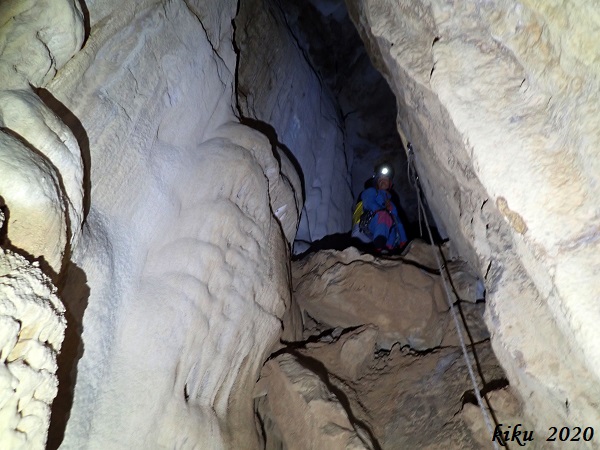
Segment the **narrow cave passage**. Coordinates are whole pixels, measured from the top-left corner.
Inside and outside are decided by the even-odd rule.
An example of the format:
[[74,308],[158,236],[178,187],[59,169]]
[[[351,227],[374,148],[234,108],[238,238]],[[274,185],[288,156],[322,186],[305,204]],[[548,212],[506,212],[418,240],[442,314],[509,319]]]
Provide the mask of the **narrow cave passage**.
[[[407,156],[396,127],[396,100],[387,82],[374,67],[342,1],[297,3],[293,1],[242,1],[235,21],[238,58],[237,89],[238,111],[244,123],[269,131],[296,161],[304,182],[305,204],[294,246],[294,253],[298,255],[311,248],[344,248],[357,241],[349,240],[350,220],[354,204],[373,175],[375,166],[388,163],[395,172],[393,187],[399,214],[410,238],[419,235],[418,210],[416,193],[407,176]],[[275,104],[263,90],[280,85]]]
[[[485,391],[499,421],[543,434],[554,426],[599,428],[600,335],[597,310],[599,261],[597,104],[600,95],[594,38],[599,18],[582,5],[503,1],[483,2],[344,0],[323,0],[306,2],[277,0],[58,0],[2,3],[0,26],[0,248],[1,397],[0,443],[30,448],[294,448],[478,448],[490,446],[490,435],[472,398]],[[376,255],[346,245],[355,199],[379,159],[392,161],[407,227],[416,227],[416,195],[400,179],[406,171],[405,146],[412,142],[420,185],[439,230],[444,267],[439,270],[429,244],[416,238],[400,255]],[[481,386],[471,386],[449,312],[457,310],[467,327]],[[440,278],[447,271],[453,280],[450,306],[445,300]]]
[[[406,153],[396,127],[396,98],[382,75],[374,68],[343,2],[243,1],[235,21],[238,62],[238,110],[243,122],[266,133],[296,161],[304,181],[305,203],[294,247],[292,270],[293,299],[284,319],[280,348],[268,357],[258,384],[262,393],[255,401],[262,448],[477,448],[486,432],[477,431],[481,420],[477,401],[444,296],[441,278],[426,231],[420,228],[417,193],[408,175]],[[400,256],[372,257],[373,248],[349,237],[347,217],[377,165],[385,161],[394,168],[399,210],[410,241]],[[507,387],[507,381],[491,349],[483,314],[485,308],[483,284],[477,275],[440,235],[428,211],[435,242],[443,251],[446,275],[453,280],[455,308],[462,318],[483,393]],[[515,402],[509,393],[498,390],[499,402]],[[263,94],[273,85],[278,91],[273,101]],[[318,130],[318,140],[306,135],[306,130]],[[325,431],[334,424],[342,429]],[[291,436],[303,436],[299,443]],[[327,405],[322,411],[319,401]]]

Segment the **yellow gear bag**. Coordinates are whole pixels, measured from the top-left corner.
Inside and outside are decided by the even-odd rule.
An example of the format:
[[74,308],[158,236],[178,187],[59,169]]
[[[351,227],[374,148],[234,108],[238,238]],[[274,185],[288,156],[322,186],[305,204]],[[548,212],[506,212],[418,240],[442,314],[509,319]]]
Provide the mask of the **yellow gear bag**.
[[353,215],[353,226],[359,223],[364,211],[363,210],[363,204],[362,200],[357,203]]

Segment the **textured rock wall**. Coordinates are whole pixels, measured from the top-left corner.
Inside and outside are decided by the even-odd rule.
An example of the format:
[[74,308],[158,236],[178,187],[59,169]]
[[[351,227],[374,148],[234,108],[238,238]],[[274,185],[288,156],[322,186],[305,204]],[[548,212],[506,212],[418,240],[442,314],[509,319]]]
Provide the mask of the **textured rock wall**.
[[[400,256],[377,258],[348,247],[343,251],[327,250],[319,251],[292,263],[293,299],[302,311],[303,340],[290,343],[275,353],[264,366],[256,390],[258,411],[266,448],[299,448],[351,448],[342,438],[350,431],[363,431],[375,449],[471,449],[490,448],[491,437],[476,404],[474,392],[448,305],[444,297],[442,283],[435,259],[438,249],[415,239]],[[477,362],[476,377],[482,395],[506,386],[504,374],[493,352],[483,317],[485,306],[484,302],[475,302],[476,278],[458,258],[447,265],[457,289],[456,313],[463,318],[463,334],[473,358]],[[494,417],[502,424],[521,423],[531,430],[509,388],[493,394]],[[332,407],[317,407],[338,399],[353,427],[346,425],[339,415],[331,414]],[[313,380],[318,377],[325,385],[317,387]],[[450,259],[450,249],[444,245],[445,258]],[[315,445],[315,437],[329,444]],[[337,424],[347,433],[333,427]]]
[[[65,328],[64,307],[55,294],[56,288],[40,269],[38,263],[32,263],[9,250],[0,249],[0,441],[4,447],[14,449],[41,449],[45,447],[50,419],[50,406],[57,393],[57,364],[56,357],[63,341]],[[4,241],[5,214],[0,209],[0,244]]]
[[460,250],[485,277],[488,294],[487,322],[492,332],[494,348],[538,429],[545,433],[550,425],[599,425],[600,417],[594,405],[600,395],[600,366],[598,322],[600,221],[597,111],[599,62],[592,36],[600,21],[595,6],[536,1],[438,2],[348,1],[349,9],[374,61],[396,91],[399,109],[399,129],[404,139],[415,145],[417,163],[430,205]]
[[419,267],[392,260],[377,260],[371,255],[361,254],[355,248],[349,248],[342,252],[327,250],[315,253],[301,261],[293,263],[294,296],[302,312],[330,327],[352,328],[367,323],[375,325],[378,330],[377,347],[388,350],[398,342],[420,352],[440,347],[448,322],[448,307],[438,275],[428,273]]
[[0,440],[3,448],[18,449],[41,449],[45,448],[50,418],[50,406],[57,393],[57,355],[63,341],[65,328],[64,307],[55,294],[56,289],[40,269],[37,263],[33,264],[11,251],[0,249]]
[[56,288],[48,276],[57,282],[68,259],[70,248],[78,241],[83,213],[83,165],[78,143],[66,124],[45,104],[38,94],[81,46],[83,38],[83,16],[80,7],[71,1],[54,1],[51,10],[44,2],[28,1],[5,1],[0,6],[0,242],[3,247],[0,251],[0,441],[3,448],[41,449],[45,447],[50,419],[50,407],[57,393],[57,356],[63,341],[65,329],[64,307],[56,295]]
[[294,450],[314,449],[349,450],[372,450],[374,447],[367,433],[359,427],[349,416],[350,412],[345,409],[342,403],[319,376],[304,365],[295,356],[285,353],[265,363],[261,376],[256,388],[257,408],[263,430],[262,448],[269,450],[283,448]]
[[327,86],[320,78],[289,27],[278,1],[262,0],[241,1],[239,14],[236,18],[236,43],[239,49],[238,97],[240,112],[243,116],[265,122],[274,128],[278,140],[286,146],[298,162],[304,177],[305,205],[296,239],[295,251],[301,252],[306,249],[306,244],[331,234],[349,231],[351,224],[350,210],[354,206],[350,183],[350,163],[347,156],[340,112]]
[[[0,199],[9,211],[8,240],[11,245],[48,262],[47,272],[60,278],[67,313],[73,316],[70,347],[60,388],[72,403],[62,397],[53,411],[49,447],[76,448],[245,448],[258,443],[254,422],[252,389],[268,350],[279,336],[285,305],[289,302],[288,245],[294,239],[302,203],[302,184],[291,161],[262,134],[236,122],[234,96],[236,58],[232,41],[236,2],[152,1],[131,2],[99,1],[65,2],[2,2],[2,24],[1,159]],[[39,431],[36,440],[43,445],[48,410]],[[51,402],[50,393],[38,391],[43,401]],[[31,56],[28,60],[19,56],[24,47]],[[22,431],[29,431],[33,424],[21,425]]]
[[80,47],[83,40],[83,15],[78,3],[70,0],[54,1],[50,9],[45,2],[8,0],[0,5],[0,170],[0,199],[7,207],[7,236],[12,247],[35,258],[43,258],[44,266],[55,276],[61,271],[65,251],[78,239],[83,212],[83,165],[78,144],[70,130],[41,99],[34,91],[47,85],[56,74]]
[[287,0],[279,0],[278,4],[284,12],[286,23],[295,37],[296,42],[311,63],[319,77],[332,93],[340,113],[346,151],[350,167],[352,188],[355,200],[364,189],[364,184],[373,174],[374,167],[384,161],[395,167],[394,188],[399,193],[399,201],[409,221],[417,222],[416,195],[406,176],[406,154],[400,151],[402,144],[396,128],[396,99],[389,86],[379,71],[373,67],[360,37],[348,14],[344,0],[296,2]]
[[292,241],[302,197],[292,187],[301,185],[287,160],[278,161],[266,136],[233,122],[235,56],[231,41],[235,2],[144,2],[132,3],[88,3],[91,33],[84,47],[47,88],[80,122],[80,134],[89,145],[91,204],[81,242],[73,251],[73,262],[85,273],[90,297],[73,294],[72,303],[87,303],[82,322],[83,355],[78,363],[73,403],[63,442],[63,448],[142,448],[165,447],[242,448],[255,440],[251,390],[266,352],[278,335],[288,295],[285,235]]

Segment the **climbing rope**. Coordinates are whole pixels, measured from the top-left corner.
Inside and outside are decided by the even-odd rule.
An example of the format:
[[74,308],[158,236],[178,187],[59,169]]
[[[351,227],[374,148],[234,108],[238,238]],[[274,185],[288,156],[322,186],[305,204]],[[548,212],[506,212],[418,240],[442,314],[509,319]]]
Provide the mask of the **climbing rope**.
[[[446,279],[440,258],[433,245],[433,237],[422,200],[419,180],[414,161],[414,151],[410,142],[407,147],[408,149],[408,171],[409,179],[413,182],[417,195],[419,211],[419,226],[421,232],[421,213],[423,217],[432,247],[432,250],[440,272],[447,302],[452,314],[453,319],[462,349],[463,354],[468,370],[471,381],[474,388],[474,392],[483,415],[485,423],[490,433],[490,436],[494,436],[494,431],[488,410],[484,404],[477,382],[473,368],[473,365],[469,357],[467,348],[457,315],[453,305],[452,295]],[[497,442],[492,439],[492,443],[495,450],[499,450]]]
[[423,209],[421,197],[418,190],[417,185],[419,181],[418,175],[415,168],[414,163],[414,152],[411,144],[409,142],[407,146],[409,151],[407,166],[407,180],[414,180],[413,185],[417,191],[417,200],[418,206],[417,210],[418,214],[419,230],[419,234],[421,238],[423,237],[422,222],[421,218],[422,214],[421,210]]

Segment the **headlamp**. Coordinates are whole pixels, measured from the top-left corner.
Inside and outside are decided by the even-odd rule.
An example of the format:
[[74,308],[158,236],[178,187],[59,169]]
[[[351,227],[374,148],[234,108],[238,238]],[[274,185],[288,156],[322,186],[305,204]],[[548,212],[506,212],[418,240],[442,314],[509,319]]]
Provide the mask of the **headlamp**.
[[374,168],[374,173],[373,177],[375,178],[384,177],[388,178],[392,180],[394,176],[394,171],[392,167],[389,163],[382,163]]

